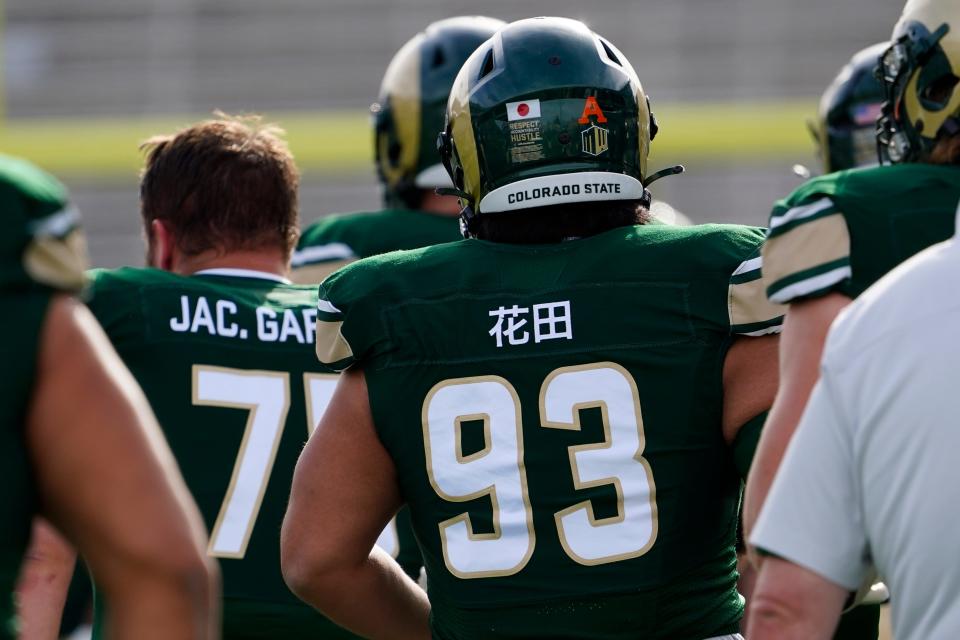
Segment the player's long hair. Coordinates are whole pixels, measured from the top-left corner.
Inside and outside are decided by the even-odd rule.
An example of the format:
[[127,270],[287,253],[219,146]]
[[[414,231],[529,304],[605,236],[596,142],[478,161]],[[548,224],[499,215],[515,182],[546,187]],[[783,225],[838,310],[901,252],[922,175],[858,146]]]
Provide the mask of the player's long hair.
[[637,200],[624,201],[607,201],[563,204],[512,211],[485,214],[475,219],[475,238],[489,241],[512,244],[545,244],[561,242],[565,240],[588,237],[620,227],[647,223],[651,217],[646,207]]

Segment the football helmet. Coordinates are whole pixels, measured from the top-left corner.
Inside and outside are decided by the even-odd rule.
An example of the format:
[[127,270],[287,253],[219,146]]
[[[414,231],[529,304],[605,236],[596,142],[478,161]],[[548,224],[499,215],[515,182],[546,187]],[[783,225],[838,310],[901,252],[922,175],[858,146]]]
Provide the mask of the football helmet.
[[499,20],[478,16],[462,16],[434,22],[407,42],[393,57],[383,78],[377,102],[371,105],[375,138],[375,160],[378,176],[384,190],[384,199],[387,206],[417,207],[420,190],[450,185],[449,180],[439,161],[435,145],[437,132],[442,129],[447,100],[454,78],[469,55],[506,23]]
[[884,87],[876,77],[874,71],[882,53],[889,47],[889,43],[879,43],[858,52],[843,68],[823,94],[820,103],[817,124],[810,127],[816,142],[824,173],[877,164],[876,124],[885,96]]
[[[446,191],[460,196],[462,228],[469,238],[474,218],[487,213],[519,210],[557,204],[609,200],[650,200],[645,185],[660,175],[647,178],[647,155],[658,126],[633,67],[615,46],[578,21],[562,18],[531,18],[509,24],[481,46],[467,60],[454,82],[448,105],[446,125],[436,144],[456,189]],[[683,171],[679,166],[660,174]]]
[[957,85],[960,74],[960,4],[953,0],[908,0],[893,33],[890,46],[882,55],[876,73],[885,85],[886,97],[877,126],[877,143],[894,163],[916,161],[930,151],[939,139],[960,133],[960,89]]

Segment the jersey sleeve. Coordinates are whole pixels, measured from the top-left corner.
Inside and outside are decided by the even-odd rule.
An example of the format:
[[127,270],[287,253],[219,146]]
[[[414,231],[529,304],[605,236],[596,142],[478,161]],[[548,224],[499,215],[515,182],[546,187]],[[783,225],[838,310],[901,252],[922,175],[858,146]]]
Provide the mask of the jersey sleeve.
[[766,242],[763,248],[765,279],[768,284],[765,292],[772,302],[786,304],[806,298],[821,296],[841,288],[850,280],[852,275],[850,255],[851,251],[850,233],[844,216],[831,196],[819,194],[804,199],[795,204],[788,200],[776,206],[772,214]]
[[348,368],[357,360],[352,346],[343,333],[343,329],[347,314],[344,309],[350,309],[344,303],[340,303],[343,309],[335,304],[330,290],[321,284],[319,291],[318,309],[316,329],[316,352],[318,360],[324,365],[333,371],[340,372]]
[[338,271],[323,281],[318,287],[318,308],[316,330],[316,353],[320,362],[333,372],[340,372],[358,363],[372,359],[387,339],[385,332],[379,323],[381,299],[377,287],[379,280],[374,257],[354,263]]
[[728,310],[730,329],[733,334],[749,336],[758,336],[780,332],[785,308],[767,299],[765,290],[764,261],[758,247],[753,253],[740,263],[731,276],[728,288]]
[[8,231],[0,239],[0,284],[6,288],[37,288],[73,292],[81,290],[85,283],[84,272],[87,260],[86,245],[80,226],[79,212],[67,199],[66,189],[51,176],[26,162],[0,155],[0,206]]
[[314,223],[305,230],[291,259],[292,274],[291,279],[297,284],[315,284],[324,280],[327,276],[358,258],[356,250],[350,244],[330,233],[331,224],[336,221],[324,219]]

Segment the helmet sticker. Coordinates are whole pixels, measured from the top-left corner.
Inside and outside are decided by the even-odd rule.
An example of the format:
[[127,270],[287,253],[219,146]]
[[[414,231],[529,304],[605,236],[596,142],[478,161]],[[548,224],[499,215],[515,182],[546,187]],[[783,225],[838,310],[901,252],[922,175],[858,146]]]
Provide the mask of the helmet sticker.
[[506,106],[508,121],[512,121],[536,118],[540,118],[541,114],[539,98],[531,100],[507,103]]
[[544,158],[541,127],[541,112],[539,98],[531,100],[507,103],[506,107],[508,123],[510,134],[510,158],[514,164],[539,160]]
[[882,103],[869,103],[854,106],[852,115],[855,125],[859,126],[874,125],[881,114],[882,108]]
[[597,156],[605,152],[609,149],[608,142],[608,130],[596,125],[592,125],[581,132],[582,144],[583,152],[590,155]]
[[595,116],[598,123],[606,123],[607,119],[594,96],[589,96],[586,99],[583,111],[578,121],[579,124],[588,124],[590,121],[588,116]]
[[608,130],[595,124],[591,124],[590,116],[594,116],[597,123],[606,123],[607,119],[594,96],[588,96],[585,101],[583,112],[578,120],[578,124],[590,124],[591,126],[581,132],[582,151],[588,155],[597,156],[609,150],[608,141]]
[[583,172],[541,176],[525,179],[502,186],[485,195],[477,207],[483,212],[494,212],[578,202],[590,202],[612,200],[635,200],[643,197],[645,191],[643,185],[637,178],[623,174],[600,171]]

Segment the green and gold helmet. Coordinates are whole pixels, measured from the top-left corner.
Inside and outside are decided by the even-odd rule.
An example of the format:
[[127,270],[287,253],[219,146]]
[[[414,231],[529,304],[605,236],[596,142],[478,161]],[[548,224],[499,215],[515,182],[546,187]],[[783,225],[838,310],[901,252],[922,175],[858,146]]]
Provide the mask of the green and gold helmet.
[[889,47],[889,43],[880,43],[859,51],[843,68],[823,94],[820,102],[818,123],[810,127],[816,142],[824,173],[877,164],[876,124],[885,96],[884,87],[874,74],[875,69],[882,53]]
[[877,72],[886,87],[886,99],[877,128],[877,144],[885,149],[892,163],[921,160],[940,139],[960,133],[960,89],[957,85],[960,74],[960,4],[955,0],[908,0],[893,33],[890,47],[883,53]]
[[650,200],[645,185],[648,150],[657,127],[634,69],[616,47],[580,22],[563,18],[532,18],[509,24],[476,50],[461,69],[451,91],[445,128],[438,138],[439,150],[461,200],[464,234],[470,236],[473,219],[484,214],[569,203],[609,200]]
[[473,51],[506,23],[499,20],[477,16],[464,16],[447,19],[433,23],[406,43],[394,56],[387,69],[381,85],[378,101],[371,106],[375,131],[375,157],[378,176],[384,189],[384,198],[387,205],[415,208],[419,203],[419,190],[451,185],[437,155],[435,143],[437,133],[443,126],[445,110],[450,89],[461,66]]

